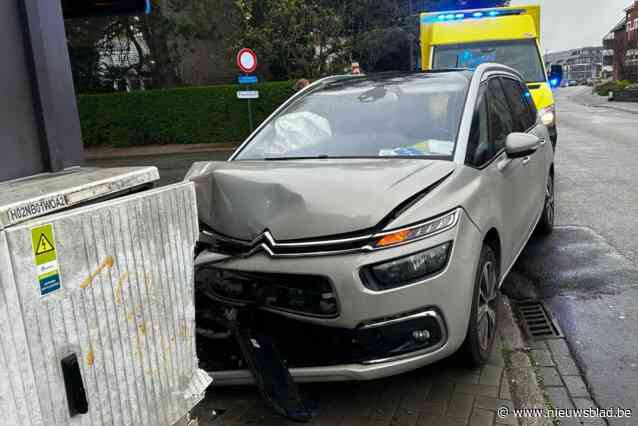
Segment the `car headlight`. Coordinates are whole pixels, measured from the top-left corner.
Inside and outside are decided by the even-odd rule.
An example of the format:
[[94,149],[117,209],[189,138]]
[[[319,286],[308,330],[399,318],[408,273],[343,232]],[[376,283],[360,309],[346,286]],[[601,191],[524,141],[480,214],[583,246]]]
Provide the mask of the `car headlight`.
[[444,269],[447,264],[450,254],[452,246],[452,242],[450,241],[418,253],[367,267],[362,272],[363,283],[372,290],[380,291],[407,285],[437,273]]
[[408,242],[422,239],[445,231],[454,227],[458,222],[460,215],[460,208],[457,209],[425,222],[401,229],[376,234],[373,239],[372,249],[380,249],[403,244]]
[[554,125],[556,120],[556,114],[554,105],[553,105],[546,107],[539,110],[538,114],[541,121],[543,125],[548,126]]

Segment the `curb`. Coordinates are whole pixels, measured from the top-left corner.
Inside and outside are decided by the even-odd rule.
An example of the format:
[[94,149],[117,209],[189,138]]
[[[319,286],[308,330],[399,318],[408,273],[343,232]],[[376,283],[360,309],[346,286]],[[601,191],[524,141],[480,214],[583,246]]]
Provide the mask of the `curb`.
[[[504,294],[499,311],[500,331],[506,365],[506,372],[511,394],[516,407],[522,409],[537,408],[541,409],[548,407],[545,395],[539,384],[539,380],[529,354],[529,349],[515,320],[509,300]],[[524,417],[518,419],[522,426],[550,426],[554,424],[551,419],[540,417]]]
[[216,143],[214,144],[162,145],[154,145],[138,147],[125,147],[121,148],[113,147],[88,148],[84,150],[86,160],[95,160],[132,157],[194,153],[209,152],[232,151],[236,149],[239,145],[234,143]]

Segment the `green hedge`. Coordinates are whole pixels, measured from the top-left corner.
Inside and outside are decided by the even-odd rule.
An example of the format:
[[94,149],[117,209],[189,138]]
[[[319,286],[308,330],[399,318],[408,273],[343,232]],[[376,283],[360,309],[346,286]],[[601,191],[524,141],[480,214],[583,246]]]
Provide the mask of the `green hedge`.
[[[229,143],[242,141],[249,133],[247,101],[236,99],[236,91],[241,89],[237,84],[224,86],[192,87],[162,90],[155,90],[78,96],[78,106],[85,146],[133,146],[157,144]],[[261,123],[265,118],[294,93],[293,83],[288,81],[257,84],[250,88],[260,91],[260,99],[252,101],[256,123]]]
[[619,81],[612,81],[603,83],[595,87],[596,93],[601,96],[608,96],[610,91],[615,92],[623,90],[632,83],[623,79]]

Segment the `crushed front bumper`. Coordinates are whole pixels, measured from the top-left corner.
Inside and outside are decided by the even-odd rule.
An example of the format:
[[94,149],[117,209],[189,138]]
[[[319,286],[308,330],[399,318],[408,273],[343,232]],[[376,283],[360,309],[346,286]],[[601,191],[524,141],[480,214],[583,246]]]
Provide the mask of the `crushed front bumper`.
[[[285,274],[295,273],[326,277],[333,286],[338,305],[338,314],[332,317],[308,316],[292,312],[266,308],[257,309],[257,324],[274,339],[294,378],[299,382],[369,380],[403,373],[426,365],[451,355],[460,347],[466,335],[469,318],[475,273],[475,269],[481,249],[481,233],[463,212],[455,228],[429,238],[402,246],[368,253],[353,253],[341,255],[291,258],[273,258],[262,252],[246,258],[228,258],[215,263],[215,268],[256,273]],[[450,241],[454,242],[447,267],[439,273],[418,282],[384,291],[372,291],[364,285],[359,271],[366,266],[416,253]],[[248,369],[211,369],[216,385],[233,385],[254,383],[253,377]],[[206,349],[200,350],[200,359],[207,357]],[[220,346],[210,345],[211,354]]]

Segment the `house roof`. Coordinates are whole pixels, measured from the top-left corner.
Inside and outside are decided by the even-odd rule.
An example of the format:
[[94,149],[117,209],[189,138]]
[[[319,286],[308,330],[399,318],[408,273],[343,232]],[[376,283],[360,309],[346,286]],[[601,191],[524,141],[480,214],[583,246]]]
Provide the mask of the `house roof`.
[[623,17],[621,21],[612,28],[610,32],[614,32],[614,33],[625,29],[627,21],[627,17]]

